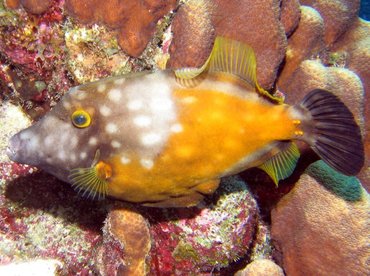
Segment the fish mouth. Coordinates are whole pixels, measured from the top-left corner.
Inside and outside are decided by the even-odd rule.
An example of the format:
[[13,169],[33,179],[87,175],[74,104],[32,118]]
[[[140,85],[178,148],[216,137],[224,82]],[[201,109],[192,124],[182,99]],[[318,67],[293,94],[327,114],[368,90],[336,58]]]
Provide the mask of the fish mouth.
[[19,156],[19,150],[21,147],[21,141],[16,134],[10,138],[9,143],[6,149],[6,153],[10,160],[15,161],[13,162],[18,162]]
[[16,156],[16,151],[9,146],[6,148],[6,153],[10,160],[14,161],[14,160]]

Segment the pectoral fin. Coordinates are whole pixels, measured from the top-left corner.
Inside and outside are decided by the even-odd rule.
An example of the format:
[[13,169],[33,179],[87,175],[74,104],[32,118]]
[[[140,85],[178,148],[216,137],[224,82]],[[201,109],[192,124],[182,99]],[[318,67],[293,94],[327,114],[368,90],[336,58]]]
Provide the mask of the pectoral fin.
[[266,172],[271,178],[277,186],[279,181],[285,179],[291,175],[295,168],[300,155],[299,151],[295,143],[291,142],[286,145],[287,146],[283,150],[269,159],[264,163],[258,167]]

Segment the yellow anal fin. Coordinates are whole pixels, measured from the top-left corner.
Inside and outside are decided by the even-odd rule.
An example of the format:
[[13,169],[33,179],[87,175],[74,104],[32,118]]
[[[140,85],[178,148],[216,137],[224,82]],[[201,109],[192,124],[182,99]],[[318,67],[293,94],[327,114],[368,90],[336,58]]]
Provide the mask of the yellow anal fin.
[[277,186],[279,181],[288,177],[291,175],[295,168],[300,155],[299,151],[295,143],[291,142],[287,142],[284,148],[278,153],[272,157],[264,163],[258,167],[266,172],[271,178]]
[[215,179],[210,181],[201,183],[194,187],[194,191],[195,190],[202,194],[207,195],[213,194],[218,187],[220,183],[220,181],[219,179]]
[[175,197],[171,197],[167,199],[157,202],[156,202],[145,203],[142,205],[150,207],[171,208],[188,207],[196,206],[204,197],[205,196],[201,194],[195,191],[191,193],[183,196]]
[[170,208],[177,207],[191,207],[196,205],[203,199],[205,195],[209,195],[213,193],[218,187],[221,180],[217,179],[201,183],[197,185],[192,188],[190,193],[185,195],[181,195],[176,197],[171,197],[167,199],[157,202],[144,203],[143,206],[154,207]]

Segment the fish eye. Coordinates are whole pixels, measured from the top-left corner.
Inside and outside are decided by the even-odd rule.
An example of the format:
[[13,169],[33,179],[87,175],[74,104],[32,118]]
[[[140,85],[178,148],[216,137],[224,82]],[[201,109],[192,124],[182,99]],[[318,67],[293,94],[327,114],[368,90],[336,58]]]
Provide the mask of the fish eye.
[[84,128],[88,127],[91,123],[91,117],[86,111],[82,110],[75,110],[71,116],[71,119],[74,126],[78,128]]

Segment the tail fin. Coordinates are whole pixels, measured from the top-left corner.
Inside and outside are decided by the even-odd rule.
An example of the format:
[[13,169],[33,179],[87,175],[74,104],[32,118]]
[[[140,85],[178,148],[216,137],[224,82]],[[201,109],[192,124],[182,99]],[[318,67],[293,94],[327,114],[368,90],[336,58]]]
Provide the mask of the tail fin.
[[303,140],[309,144],[312,148],[320,157],[325,162],[338,171],[346,175],[356,175],[361,169],[364,163],[364,148],[359,127],[356,123],[351,112],[339,98],[327,91],[319,89],[310,92],[296,108],[300,110],[304,115],[302,122],[302,129],[304,132]]

